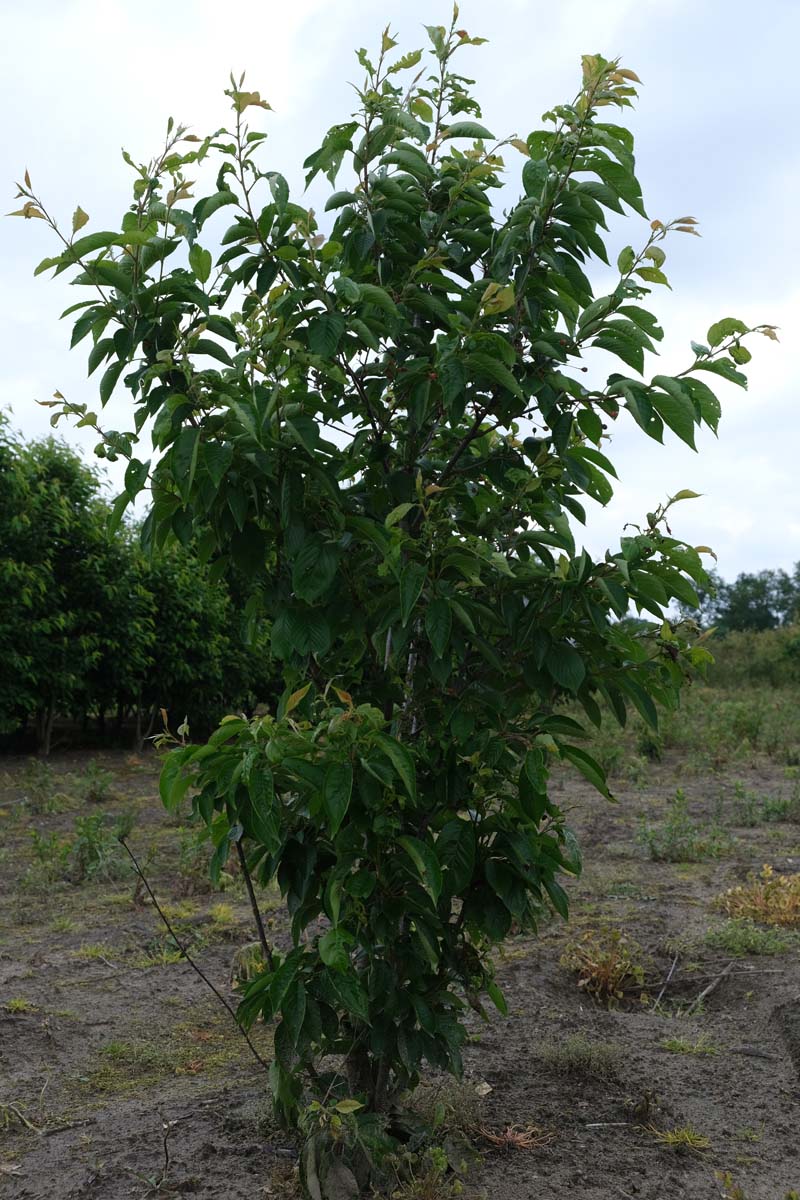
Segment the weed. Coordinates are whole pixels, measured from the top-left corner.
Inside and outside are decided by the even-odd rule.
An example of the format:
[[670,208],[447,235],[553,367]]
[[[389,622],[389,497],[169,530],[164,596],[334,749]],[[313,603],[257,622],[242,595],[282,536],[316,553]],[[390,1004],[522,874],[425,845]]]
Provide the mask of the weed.
[[77,928],[77,924],[74,919],[67,915],[62,915],[53,919],[50,924],[51,931],[55,933],[67,933],[72,932]]
[[103,961],[112,961],[116,954],[116,952],[114,948],[105,943],[96,943],[92,944],[84,944],[73,952],[74,957],[86,961],[102,960]]
[[561,965],[578,974],[578,986],[609,1007],[624,999],[628,991],[644,988],[645,976],[641,949],[635,941],[619,930],[589,930],[577,941],[567,945],[561,958]]
[[673,1037],[662,1040],[659,1045],[668,1052],[700,1056],[713,1056],[719,1053],[719,1048],[707,1040],[706,1034],[702,1034],[693,1042],[681,1037]]
[[568,1036],[564,1041],[549,1041],[542,1044],[537,1051],[537,1058],[546,1068],[558,1075],[589,1075],[605,1079],[614,1078],[618,1070],[620,1057],[618,1046],[604,1042],[591,1042],[582,1033]]
[[69,807],[70,801],[68,795],[58,787],[58,776],[51,764],[37,758],[32,758],[26,766],[21,777],[23,801],[32,814],[53,814],[61,812]]
[[758,927],[750,917],[742,917],[729,920],[720,928],[711,930],[706,934],[705,941],[709,947],[724,950],[727,954],[737,957],[753,955],[771,955],[784,953],[791,948],[792,942],[789,937],[782,935],[774,928],[765,929]]
[[82,773],[75,778],[79,794],[82,800],[89,803],[99,803],[108,801],[114,798],[112,791],[113,776],[112,772],[102,767],[93,759],[88,764]]
[[38,1011],[38,1006],[26,999],[21,997],[14,997],[5,1002],[3,1005],[4,1010],[11,1014],[32,1013]]
[[763,796],[745,788],[741,781],[737,781],[734,787],[736,824],[751,827],[764,823],[800,820],[800,798],[795,787],[791,796],[786,797],[772,796]]
[[120,845],[120,839],[128,836],[133,826],[133,816],[129,813],[122,814],[114,824],[110,825],[103,814],[97,813],[77,818],[75,825],[75,839],[72,846],[71,861],[71,875],[74,882],[80,882],[101,879],[109,881],[123,877],[129,873],[130,867]]
[[716,905],[733,918],[748,918],[763,924],[791,926],[800,924],[800,874],[788,876],[776,873],[770,865],[765,864],[758,876],[751,874],[747,883],[728,890],[717,899]]
[[66,878],[72,845],[69,839],[64,839],[54,832],[46,836],[33,829],[31,835],[34,861],[23,879],[23,884],[35,886],[41,884],[48,884]]
[[463,1184],[458,1177],[448,1177],[448,1160],[443,1148],[433,1146],[421,1155],[406,1155],[404,1166],[408,1179],[391,1193],[392,1200],[448,1200],[463,1195],[464,1189]]
[[667,818],[659,825],[653,826],[644,820],[638,839],[646,848],[651,859],[661,861],[691,863],[719,857],[730,849],[731,838],[716,825],[704,826],[692,820],[689,814],[687,797],[682,789],[678,788],[674,796],[668,803]]
[[415,1090],[409,1100],[409,1108],[419,1116],[426,1127],[437,1131],[452,1132],[468,1132],[480,1124],[482,1113],[482,1101],[474,1085],[465,1080],[444,1077],[435,1083],[423,1082]]
[[[730,1171],[715,1171],[715,1178],[723,1186],[723,1192],[720,1194],[727,1200],[749,1200],[742,1187],[735,1182]],[[800,1193],[793,1189],[785,1193],[784,1200],[800,1200]]]
[[130,964],[133,968],[145,970],[154,967],[161,967],[173,965],[179,962],[184,958],[182,952],[176,948],[168,945],[162,945],[147,951],[143,954],[132,959]]
[[659,1145],[679,1153],[701,1153],[710,1149],[711,1145],[709,1138],[696,1131],[692,1126],[687,1125],[669,1130],[659,1130],[653,1126],[647,1127],[647,1131]]

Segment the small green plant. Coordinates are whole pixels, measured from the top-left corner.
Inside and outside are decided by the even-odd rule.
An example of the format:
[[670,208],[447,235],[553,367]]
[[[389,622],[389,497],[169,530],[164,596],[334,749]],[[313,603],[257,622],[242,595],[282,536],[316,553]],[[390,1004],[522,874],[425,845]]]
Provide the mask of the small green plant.
[[664,1039],[659,1043],[662,1048],[672,1053],[700,1056],[714,1056],[719,1053],[719,1047],[708,1040],[706,1034],[702,1034],[694,1041],[681,1037],[673,1037]]
[[559,1075],[589,1075],[604,1079],[610,1079],[616,1076],[620,1063],[619,1047],[611,1043],[590,1041],[584,1034],[569,1035],[564,1041],[546,1041],[536,1050],[536,1057],[548,1070]]
[[752,955],[772,955],[784,953],[793,945],[792,937],[780,933],[777,929],[760,927],[749,917],[731,918],[723,926],[708,931],[704,940],[709,947],[722,950],[735,957],[742,957]]
[[32,758],[27,764],[21,776],[21,784],[24,803],[31,813],[50,815],[61,812],[68,808],[70,801],[68,796],[60,786],[59,778],[52,765],[40,758]]
[[728,835],[715,824],[705,826],[693,820],[689,814],[687,798],[683,789],[678,788],[669,802],[666,819],[656,826],[644,820],[638,838],[646,848],[650,858],[656,861],[679,862],[696,862],[718,857],[730,849],[731,841]]
[[[715,1178],[722,1186],[723,1190],[721,1193],[725,1200],[748,1200],[747,1194],[740,1185],[735,1182],[731,1172],[727,1171],[715,1171]],[[800,1193],[794,1189],[785,1193],[784,1200],[800,1200]]]
[[109,881],[124,877],[131,871],[119,841],[128,836],[133,826],[132,814],[122,814],[113,825],[109,823],[104,814],[96,813],[76,819],[75,836],[71,849],[71,877],[74,882],[92,881],[99,878]]
[[12,997],[2,1005],[5,1011],[12,1014],[30,1013],[38,1011],[38,1006],[25,998],[19,997]]
[[31,836],[33,856],[34,860],[25,877],[25,883],[33,885],[52,883],[67,877],[72,843],[55,832],[45,835],[36,830],[31,830]]
[[112,786],[114,777],[112,772],[102,767],[96,760],[92,759],[75,782],[81,799],[89,803],[100,803],[113,799]]
[[711,1149],[710,1139],[697,1131],[689,1125],[666,1130],[660,1130],[653,1126],[647,1127],[647,1131],[659,1145],[679,1153],[691,1153],[700,1154]]
[[645,983],[645,974],[641,947],[625,933],[617,929],[587,931],[580,939],[566,945],[560,964],[578,975],[578,986],[601,1002],[611,1007],[623,1000],[633,991],[639,991],[641,999]]

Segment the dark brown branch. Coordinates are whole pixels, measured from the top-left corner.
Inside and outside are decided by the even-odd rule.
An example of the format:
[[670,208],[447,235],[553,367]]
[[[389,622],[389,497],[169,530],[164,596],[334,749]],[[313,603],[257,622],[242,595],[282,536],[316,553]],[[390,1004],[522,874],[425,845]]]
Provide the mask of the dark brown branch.
[[274,962],[271,949],[267,940],[262,918],[258,905],[241,840],[237,840],[236,845],[240,866],[245,880],[246,886],[264,957],[270,971],[274,971]]

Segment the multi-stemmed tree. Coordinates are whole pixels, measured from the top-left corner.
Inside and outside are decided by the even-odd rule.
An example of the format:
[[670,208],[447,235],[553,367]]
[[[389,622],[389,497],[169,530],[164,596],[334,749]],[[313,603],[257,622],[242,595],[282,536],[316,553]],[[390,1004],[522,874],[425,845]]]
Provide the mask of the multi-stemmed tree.
[[[708,657],[688,627],[663,619],[669,602],[697,603],[693,585],[707,580],[698,550],[671,535],[664,519],[675,495],[599,561],[575,546],[586,503],[607,503],[615,473],[606,451],[616,421],[631,420],[658,442],[669,430],[691,446],[701,425],[716,430],[721,408],[708,384],[715,376],[744,386],[745,324],[732,318],[715,323],[680,375],[642,375],[662,331],[647,305],[651,288],[664,285],[665,241],[673,232],[695,234],[695,218],[650,222],[640,249],[622,248],[612,290],[596,297],[587,269],[606,259],[606,212],[645,214],[629,131],[608,118],[631,104],[637,77],[617,62],[586,55],[577,97],[545,114],[543,130],[496,140],[453,59],[460,47],[480,42],[456,26],[430,28],[432,70],[418,51],[400,56],[387,30],[376,59],[357,54],[364,74],[357,114],[332,128],[305,164],[308,182],[322,174],[332,185],[323,219],[292,199],[284,176],[262,165],[264,137],[248,120],[269,106],[241,80],[231,82],[233,127],[201,139],[170,123],[164,152],[135,170],[134,197],[119,230],[84,234],[81,208],[59,254],[39,267],[70,271],[86,291],[72,343],[88,337],[104,403],[120,380],[133,398],[135,432],[104,431],[98,452],[129,459],[117,512],[148,487],[147,544],[194,537],[220,574],[232,565],[257,583],[286,687],[277,711],[251,721],[231,715],[205,745],[179,746],[166,760],[161,789],[171,807],[186,794],[213,834],[215,871],[235,848],[261,885],[277,877],[291,917],[290,946],[264,946],[266,969],[246,988],[240,1019],[277,1019],[272,1079],[278,1109],[291,1121],[308,1100],[382,1113],[424,1064],[460,1071],[464,1008],[486,994],[504,1012],[490,947],[550,909],[568,915],[562,876],[580,872],[579,849],[547,787],[553,766],[570,763],[607,795],[603,771],[583,746],[587,728],[562,708],[581,709],[592,726],[607,712],[623,724],[631,707],[655,725],[657,704],[673,705],[686,675]],[[606,350],[620,365],[602,382],[586,375],[581,356],[590,348]],[[520,165],[522,196],[501,212],[497,190]],[[640,637],[617,623],[632,605],[656,618]],[[56,224],[25,179],[21,214]],[[54,411],[100,427],[96,413],[57,396]],[[215,188],[197,198],[194,181],[216,159]],[[152,422],[153,457],[140,456],[140,432]]]

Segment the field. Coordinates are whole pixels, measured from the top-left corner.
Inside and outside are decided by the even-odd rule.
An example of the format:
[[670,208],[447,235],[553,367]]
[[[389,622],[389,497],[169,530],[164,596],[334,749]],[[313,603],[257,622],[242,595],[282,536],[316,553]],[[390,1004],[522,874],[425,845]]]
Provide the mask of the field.
[[[465,1085],[427,1079],[414,1102],[438,1113],[443,1149],[458,1161],[466,1138],[480,1154],[464,1178],[463,1195],[501,1200],[737,1198],[781,1200],[800,1182],[800,727],[796,690],[754,689],[727,692],[696,689],[657,739],[640,728],[603,736],[595,749],[610,770],[618,805],[598,798],[570,769],[556,775],[555,793],[571,815],[586,861],[585,875],[571,886],[572,920],[546,920],[538,937],[511,936],[498,958],[511,1016],[472,1017]],[[33,760],[6,758],[0,767],[2,842],[0,977],[0,1193],[23,1200],[83,1197],[111,1200],[182,1194],[223,1199],[294,1196],[295,1144],[271,1124],[266,1076],[226,1011],[182,956],[115,840],[115,829],[124,828],[176,936],[229,1003],[236,1005],[230,978],[247,965],[240,950],[252,937],[246,893],[235,871],[211,892],[192,832],[166,816],[158,799],[156,755],[61,752],[45,767]],[[456,1194],[452,1176],[426,1182],[421,1174],[406,1196],[429,1200]],[[278,894],[265,902],[276,942],[287,943]],[[264,1026],[254,1032],[255,1049],[268,1060],[272,1034]]]

